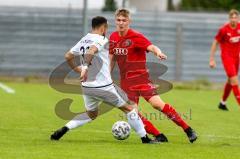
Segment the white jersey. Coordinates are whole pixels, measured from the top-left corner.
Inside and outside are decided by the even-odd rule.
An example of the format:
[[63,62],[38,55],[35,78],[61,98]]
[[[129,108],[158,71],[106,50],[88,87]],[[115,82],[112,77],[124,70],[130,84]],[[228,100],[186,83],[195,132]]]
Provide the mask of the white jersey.
[[70,51],[75,55],[79,55],[83,56],[86,52],[86,50],[93,46],[97,47],[98,51],[94,56],[90,66],[88,68],[88,72],[87,81],[83,82],[82,81],[82,86],[87,87],[94,87],[92,88],[107,86],[105,85],[110,85],[112,82],[109,65],[110,67],[109,53],[105,46],[106,45],[108,44],[108,40],[106,37],[96,34],[89,33],[81,39],[74,47],[72,47]]

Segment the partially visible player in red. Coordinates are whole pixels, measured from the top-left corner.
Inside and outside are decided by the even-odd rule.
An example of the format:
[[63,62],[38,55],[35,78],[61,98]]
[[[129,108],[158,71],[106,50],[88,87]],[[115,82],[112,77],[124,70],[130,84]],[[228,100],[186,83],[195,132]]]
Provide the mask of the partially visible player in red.
[[[153,106],[152,107],[162,112],[170,119],[184,130],[188,137],[190,142],[194,142],[197,138],[197,136],[193,129],[184,121],[171,105],[164,102],[159,96],[156,91],[155,87],[149,78],[149,75],[146,68],[146,52],[151,52],[158,58],[163,60],[167,58],[167,57],[158,47],[154,45],[142,34],[134,30],[129,28],[130,22],[130,14],[128,10],[124,9],[118,9],[115,14],[116,32],[113,32],[110,37],[110,50],[109,48],[111,64],[112,70],[114,66],[116,60],[119,67],[121,79],[120,83],[122,88],[127,94],[129,99],[134,102],[138,104],[140,95]],[[159,142],[166,142],[167,138],[156,129],[153,124],[141,115],[146,130],[149,134],[153,134]],[[160,139],[157,138],[160,136]]]
[[239,13],[237,10],[233,9],[229,12],[229,22],[223,25],[219,30],[217,34],[214,39],[211,47],[210,60],[209,64],[211,68],[215,68],[216,64],[214,56],[217,49],[218,44],[220,44],[221,52],[221,57],[224,68],[228,79],[225,85],[223,96],[218,108],[222,110],[228,110],[227,106],[226,105],[226,101],[231,92],[232,89],[234,94],[239,106],[240,104],[240,93],[238,83],[239,58],[240,48],[240,28],[239,17]]

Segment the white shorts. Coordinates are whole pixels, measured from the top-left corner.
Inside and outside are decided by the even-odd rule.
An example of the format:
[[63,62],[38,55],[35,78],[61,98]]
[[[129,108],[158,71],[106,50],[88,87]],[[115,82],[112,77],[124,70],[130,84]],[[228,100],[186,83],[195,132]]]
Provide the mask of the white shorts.
[[128,98],[124,91],[116,85],[112,84],[111,85],[103,87],[97,88],[82,87],[83,91],[83,96],[85,104],[85,107],[87,111],[93,111],[97,110],[98,107],[101,102],[103,102],[108,105],[119,107],[121,107],[128,103]]

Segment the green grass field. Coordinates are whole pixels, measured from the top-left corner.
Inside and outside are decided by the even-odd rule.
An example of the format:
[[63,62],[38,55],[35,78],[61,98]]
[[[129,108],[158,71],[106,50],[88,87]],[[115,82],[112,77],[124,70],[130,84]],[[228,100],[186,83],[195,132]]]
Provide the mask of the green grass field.
[[[70,98],[74,99],[72,107],[72,111],[77,112],[84,110],[82,97],[76,95],[59,93],[50,88],[47,84],[6,83],[4,83],[16,90],[16,94],[8,94],[0,89],[0,159],[9,159],[16,158],[20,159],[31,158],[37,159],[54,158],[79,158],[89,159],[98,158],[106,159],[110,158],[139,159],[159,158],[168,159],[179,158],[209,159],[211,158],[218,159],[229,158],[236,159],[240,158],[240,111],[232,95],[231,96],[228,103],[230,111],[224,112],[217,109],[218,102],[221,95],[221,91],[205,90],[206,91],[188,90],[173,90],[161,96],[165,101],[169,101],[180,113],[184,113],[188,123],[197,131],[199,138],[193,145],[189,143],[186,136],[180,128],[176,126],[170,121],[166,119],[156,120],[152,120],[157,126],[169,139],[169,143],[153,145],[142,145],[137,135],[132,131],[131,137],[126,140],[122,141],[115,140],[111,134],[111,127],[114,122],[121,119],[122,114],[119,110],[115,109],[103,115],[93,122],[80,128],[73,130],[57,142],[50,141],[49,136],[54,130],[64,125],[67,121],[61,119],[56,116],[54,112],[55,103],[64,98]],[[144,112],[153,112],[153,109],[142,99],[140,104]]]

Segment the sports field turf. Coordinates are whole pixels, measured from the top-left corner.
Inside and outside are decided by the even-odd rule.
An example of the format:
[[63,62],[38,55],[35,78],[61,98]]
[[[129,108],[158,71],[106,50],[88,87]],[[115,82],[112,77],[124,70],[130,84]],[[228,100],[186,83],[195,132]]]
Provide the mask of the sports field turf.
[[[8,94],[0,89],[0,159],[10,159],[14,158],[23,159],[43,159],[52,158],[56,159],[65,158],[88,159],[101,158],[105,159],[110,158],[139,159],[160,158],[167,159],[182,158],[207,159],[211,158],[218,159],[226,158],[231,159],[236,159],[240,158],[240,111],[232,95],[231,96],[228,103],[230,111],[224,112],[217,109],[218,100],[221,95],[221,91],[211,90],[207,91],[187,90],[172,90],[161,97],[166,101],[170,101],[180,113],[184,113],[184,117],[192,126],[197,132],[200,138],[193,144],[189,143],[186,136],[181,129],[162,116],[157,122],[156,118],[152,120],[157,126],[169,138],[169,143],[154,145],[145,145],[141,144],[139,139],[133,130],[129,139],[122,141],[115,140],[111,134],[111,127],[114,122],[121,119],[122,114],[119,110],[115,109],[100,117],[95,121],[80,128],[76,129],[69,133],[57,142],[50,141],[49,136],[54,130],[64,125],[66,122],[55,115],[54,110],[55,104],[60,100],[64,98],[70,98],[74,99],[71,111],[78,112],[84,109],[82,97],[76,95],[59,93],[50,88],[47,84],[4,83],[16,90],[16,94]],[[151,112],[154,110],[143,100],[141,100],[141,107],[144,112]],[[153,111],[157,114],[159,112]]]

